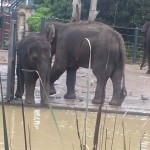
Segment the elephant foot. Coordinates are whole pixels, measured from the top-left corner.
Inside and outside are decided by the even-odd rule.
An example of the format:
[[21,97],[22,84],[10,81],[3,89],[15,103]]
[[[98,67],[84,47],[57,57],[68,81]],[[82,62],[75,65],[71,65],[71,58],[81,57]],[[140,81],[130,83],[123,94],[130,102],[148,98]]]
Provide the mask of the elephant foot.
[[18,97],[15,97],[12,99],[7,100],[6,98],[7,102],[11,102],[20,103],[24,100],[23,99]]
[[115,100],[111,100],[109,103],[109,105],[117,106],[121,106],[122,103]]
[[47,106],[49,104],[45,101],[41,101],[40,104],[43,106]]
[[150,74],[150,69],[148,69],[148,72],[147,70],[146,74]]
[[56,94],[56,90],[54,86],[55,85],[50,85],[50,95]]
[[67,92],[64,96],[65,99],[76,99],[76,94],[75,93],[71,93]]
[[22,99],[22,95],[21,97],[20,95],[16,93],[15,96],[15,100]]
[[14,100],[18,101],[22,101],[23,99],[19,97],[15,97]]
[[104,100],[96,99],[95,98],[92,100],[92,104],[104,104]]
[[140,70],[144,69],[142,68],[146,66],[141,64],[140,66]]
[[35,101],[33,100],[25,100],[25,103],[28,104],[35,104]]

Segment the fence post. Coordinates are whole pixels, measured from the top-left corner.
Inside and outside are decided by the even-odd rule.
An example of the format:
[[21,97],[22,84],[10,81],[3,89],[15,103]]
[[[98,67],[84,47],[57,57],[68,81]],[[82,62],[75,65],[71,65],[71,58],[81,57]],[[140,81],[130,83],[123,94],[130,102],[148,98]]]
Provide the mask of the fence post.
[[45,17],[42,17],[41,22],[41,34],[44,34],[45,26]]
[[10,35],[9,42],[8,57],[8,66],[7,81],[7,88],[6,99],[9,101],[13,99],[14,97],[14,93],[15,77],[15,67],[16,53],[16,49],[15,45],[16,39],[16,31],[17,25],[16,20],[12,20],[11,18],[10,23],[11,23],[10,26]]
[[138,27],[136,27],[135,30],[134,37],[134,41],[133,54],[133,63],[135,63],[137,59],[137,52],[138,38]]
[[[15,9],[13,12],[12,10],[12,20],[16,21],[15,25],[15,29],[14,32],[16,40],[18,40],[18,36],[17,27],[18,13]],[[15,40],[15,42],[16,42],[16,41]]]

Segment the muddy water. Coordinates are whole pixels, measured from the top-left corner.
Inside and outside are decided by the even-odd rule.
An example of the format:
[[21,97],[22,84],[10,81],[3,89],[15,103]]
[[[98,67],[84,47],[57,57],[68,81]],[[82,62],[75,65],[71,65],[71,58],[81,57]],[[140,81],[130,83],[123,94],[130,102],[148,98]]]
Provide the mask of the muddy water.
[[[30,132],[31,144],[32,150],[63,150],[62,145],[56,128],[50,112],[48,109],[32,108],[25,108],[25,115],[27,132],[29,127]],[[149,118],[145,116],[133,116],[127,115],[124,119],[126,145],[127,149],[138,150],[140,146],[140,140],[143,136],[142,145],[142,150],[150,150],[150,121],[146,122]],[[60,132],[63,140],[64,150],[74,150],[72,149],[79,150],[80,148],[77,133],[76,127],[75,112],[73,111],[54,110],[55,115],[57,120]],[[11,146],[11,150],[24,150],[24,142],[23,125],[21,111],[21,107],[7,106],[6,109],[7,123],[9,142]],[[103,139],[103,149],[106,141],[106,149],[109,150],[111,149],[111,146],[114,129],[114,123],[116,117],[116,124],[113,145],[112,150],[123,150],[123,132],[122,123],[123,116],[119,115],[111,114],[106,115],[105,127],[104,129],[105,133]],[[90,150],[92,149],[92,145],[94,132],[94,129],[96,117],[96,113],[88,113],[87,126],[86,137],[87,135],[87,144]],[[77,117],[78,117],[80,133],[82,134],[83,132],[84,112],[77,112]],[[4,146],[3,138],[2,134],[3,132],[2,125],[2,121],[0,121],[0,150],[4,150],[3,146]],[[102,123],[101,128],[101,133],[102,131],[104,122],[104,118],[105,114],[103,113],[101,123]],[[105,138],[106,132],[107,128],[107,138]],[[2,120],[2,116],[0,114],[0,120]],[[29,136],[27,135],[27,141]],[[1,112],[1,107],[0,110]]]

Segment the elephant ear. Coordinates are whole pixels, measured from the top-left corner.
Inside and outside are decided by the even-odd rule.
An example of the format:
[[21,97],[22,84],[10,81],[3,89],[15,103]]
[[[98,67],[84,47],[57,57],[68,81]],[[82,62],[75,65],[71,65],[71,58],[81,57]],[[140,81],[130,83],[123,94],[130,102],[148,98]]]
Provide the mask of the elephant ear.
[[51,43],[52,42],[54,37],[55,37],[55,28],[54,24],[47,24],[46,27],[45,32],[47,41]]

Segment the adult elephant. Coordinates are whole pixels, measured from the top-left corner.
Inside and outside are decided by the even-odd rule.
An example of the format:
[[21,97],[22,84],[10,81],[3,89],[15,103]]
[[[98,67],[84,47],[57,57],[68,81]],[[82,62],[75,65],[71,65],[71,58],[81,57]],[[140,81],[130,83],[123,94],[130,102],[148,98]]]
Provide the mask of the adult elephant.
[[111,100],[108,104],[117,106],[121,105],[126,95],[125,82],[124,74],[125,58],[125,47],[124,42],[121,35],[113,29],[103,23],[91,22],[64,23],[56,22],[49,22],[46,26],[46,35],[48,40],[51,41],[52,50],[52,54],[55,54],[55,60],[51,70],[50,78],[50,82],[51,94],[57,93],[54,87],[54,82],[63,74],[66,69],[67,71],[67,77],[66,82],[67,88],[67,92],[64,97],[64,98],[68,99],[72,99],[76,98],[75,92],[76,72],[79,67],[83,67],[87,68],[88,66],[90,53],[89,46],[83,39],[88,38],[91,44],[91,67],[93,72],[97,79],[97,84],[94,98],[91,103],[102,104],[104,103],[105,95],[105,88],[108,78],[111,78],[113,85],[113,95]]
[[140,69],[142,69],[145,63],[147,57],[148,63],[148,71],[145,73],[150,74],[150,22],[146,22],[143,26],[142,30],[144,38],[144,40],[143,44],[144,48],[142,62],[140,66]]
[[40,82],[41,105],[42,103],[43,105],[47,104],[47,102],[45,93],[46,91],[49,95],[49,85],[50,69],[51,63],[50,65],[51,53],[51,47],[49,43],[45,37],[38,33],[31,33],[28,35],[19,42],[17,52],[17,67],[16,71],[17,75],[17,87],[16,92],[15,94],[16,98],[22,98],[22,96],[24,92],[24,83],[25,85],[25,92],[26,90],[25,98],[25,102],[28,103],[34,103],[34,93],[36,82],[36,81],[39,77],[39,74],[42,81],[42,85]]

